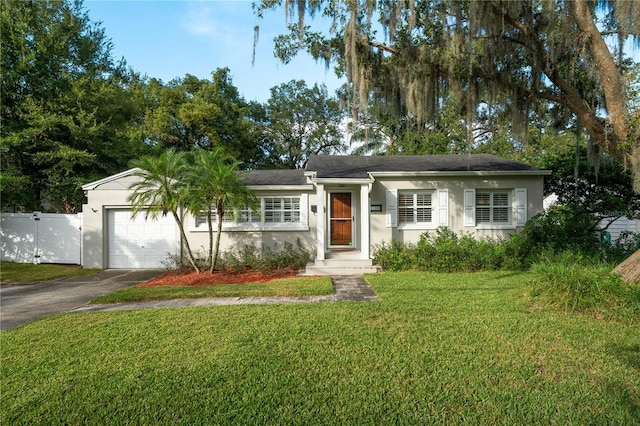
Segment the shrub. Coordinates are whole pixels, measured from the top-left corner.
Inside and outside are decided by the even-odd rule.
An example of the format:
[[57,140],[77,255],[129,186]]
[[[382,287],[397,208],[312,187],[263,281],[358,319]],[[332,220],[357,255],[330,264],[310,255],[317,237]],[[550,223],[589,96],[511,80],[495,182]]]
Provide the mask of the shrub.
[[597,219],[593,215],[582,212],[580,209],[568,206],[556,206],[544,213],[537,215],[527,222],[522,233],[512,236],[507,245],[513,256],[512,260],[517,260],[524,268],[528,267],[540,260],[567,252],[577,253],[584,258],[588,258],[595,262],[606,262],[612,265],[618,264],[631,254],[640,248],[640,234],[626,231],[622,233],[620,238],[611,243],[601,237],[602,231],[595,226]]
[[[218,267],[220,270],[233,272],[242,272],[248,270],[256,270],[262,272],[268,272],[283,269],[293,269],[298,270],[304,268],[311,259],[311,254],[298,240],[295,246],[290,243],[284,243],[282,249],[279,249],[277,244],[272,248],[267,248],[263,250],[252,244],[240,246],[237,250],[228,250],[221,253],[218,262]],[[170,255],[163,263],[166,269],[176,271],[187,271],[191,269],[186,259],[181,259],[179,255]],[[196,260],[203,270],[206,270],[207,258],[198,258]]]
[[220,269],[222,270],[238,272],[251,269],[266,272],[282,269],[287,269],[291,268],[296,270],[304,268],[311,259],[311,254],[298,240],[295,246],[290,243],[285,243],[280,250],[277,245],[273,248],[267,248],[263,250],[258,249],[255,245],[247,245],[243,246],[237,250],[229,250],[222,253],[220,259]]
[[[160,262],[166,270],[171,271],[185,272],[192,271],[193,269],[186,255],[181,256],[180,254],[168,254],[166,258]],[[205,258],[199,257],[195,257],[194,260],[198,266],[202,270],[206,270],[209,261]]]
[[640,233],[628,231],[623,231],[618,239],[611,243],[604,245],[603,252],[603,259],[612,264],[619,264],[635,252],[640,249]]
[[373,245],[372,250],[375,263],[381,266],[383,269],[391,271],[397,271],[417,269],[414,261],[415,251],[415,246],[410,243],[404,244],[393,240],[390,244],[385,243]]
[[408,243],[404,244],[393,241],[389,244],[374,245],[373,250],[375,261],[384,269],[393,271],[408,270],[414,270],[440,272],[470,272],[484,270],[496,270],[515,263],[507,261],[508,252],[505,248],[505,242],[501,240],[476,240],[473,236],[468,234],[459,236],[446,227],[440,227],[433,233],[426,232],[421,235],[417,244]]
[[525,241],[526,251],[541,250],[549,249],[556,252],[567,250],[577,250],[583,253],[597,251],[599,243],[599,233],[595,226],[597,222],[592,215],[586,214],[578,209],[570,206],[555,206],[546,211],[535,216],[527,222],[522,233],[522,237]]

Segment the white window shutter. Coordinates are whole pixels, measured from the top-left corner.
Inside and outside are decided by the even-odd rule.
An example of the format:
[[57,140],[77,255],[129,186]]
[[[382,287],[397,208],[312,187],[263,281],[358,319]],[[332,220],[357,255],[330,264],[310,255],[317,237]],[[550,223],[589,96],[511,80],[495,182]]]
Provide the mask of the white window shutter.
[[386,227],[397,227],[397,189],[390,189],[392,190],[387,190],[386,195]]
[[475,189],[464,189],[464,226],[475,226]]
[[438,207],[438,226],[449,226],[449,193],[448,189],[440,189],[437,191]]
[[308,227],[309,210],[308,201],[308,194],[301,194],[300,199],[300,222],[302,226]]
[[527,220],[527,188],[519,188],[515,190],[515,200],[516,222],[516,226],[524,226]]

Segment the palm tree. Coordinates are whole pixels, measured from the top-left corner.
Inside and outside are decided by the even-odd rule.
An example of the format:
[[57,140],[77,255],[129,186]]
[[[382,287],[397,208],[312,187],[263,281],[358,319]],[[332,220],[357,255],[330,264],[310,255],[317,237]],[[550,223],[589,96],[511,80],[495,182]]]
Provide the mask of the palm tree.
[[[209,232],[209,269],[211,274],[215,270],[218,257],[223,221],[226,212],[247,206],[255,210],[256,204],[256,197],[246,186],[242,181],[238,168],[241,163],[235,160],[218,147],[211,151],[199,150],[193,152],[193,164],[186,176],[189,187],[189,209],[194,215],[198,215],[202,211],[206,212],[207,221]],[[215,251],[213,247],[213,221],[212,206],[215,210],[217,219],[217,230]]]
[[132,166],[139,169],[132,174],[140,179],[129,187],[134,191],[128,198],[131,203],[133,217],[145,210],[145,219],[155,219],[161,214],[165,217],[168,213],[172,214],[180,230],[181,240],[189,261],[194,270],[199,274],[200,270],[194,258],[185,233],[183,220],[185,211],[187,188],[180,178],[186,171],[185,154],[171,150],[167,150],[158,157],[146,156],[132,162]]

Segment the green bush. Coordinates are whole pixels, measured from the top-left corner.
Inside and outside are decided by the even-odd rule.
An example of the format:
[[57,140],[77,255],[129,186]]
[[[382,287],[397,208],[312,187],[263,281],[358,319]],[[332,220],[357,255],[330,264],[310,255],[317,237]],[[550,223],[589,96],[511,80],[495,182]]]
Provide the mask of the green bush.
[[415,252],[415,246],[411,243],[403,244],[394,240],[389,244],[384,243],[375,245],[374,244],[372,250],[376,264],[380,265],[384,270],[393,271],[399,271],[416,269],[414,260]]
[[626,231],[615,242],[610,242],[601,237],[603,231],[596,227],[597,218],[578,209],[570,206],[558,206],[536,216],[529,220],[521,233],[512,235],[507,242],[507,249],[511,256],[511,261],[519,262],[520,267],[527,268],[542,259],[556,256],[568,251],[589,259],[593,262],[605,262],[611,265],[618,264],[631,254],[640,248],[640,234]]
[[599,235],[596,226],[597,220],[592,216],[574,207],[568,206],[556,206],[543,213],[536,215],[527,222],[522,233],[523,238],[528,241],[529,249],[538,248],[546,248],[556,252],[575,249],[581,252],[592,252],[598,249],[599,241]]
[[[161,261],[163,268],[169,271],[176,271],[185,273],[193,270],[186,255],[174,254],[168,254],[165,259]],[[198,266],[202,270],[207,270],[208,266],[208,259],[200,257],[196,257],[194,260]]]
[[413,270],[439,272],[471,272],[483,270],[498,270],[506,267],[518,269],[519,263],[508,259],[510,255],[503,240],[476,240],[473,236],[468,234],[459,236],[446,227],[440,227],[433,233],[426,232],[421,235],[417,244],[408,243],[404,244],[393,241],[389,244],[374,245],[373,250],[375,262],[384,269],[392,271]]
[[266,272],[284,269],[293,269],[298,270],[304,268],[311,259],[311,254],[298,240],[295,246],[290,243],[285,243],[280,250],[277,245],[273,248],[268,248],[261,250],[252,244],[243,246],[237,250],[229,250],[222,253],[220,257],[220,270],[239,272],[246,270],[257,270],[261,272]]
[[618,239],[610,244],[603,244],[603,259],[612,264],[618,264],[640,249],[640,233],[628,231],[623,231]]

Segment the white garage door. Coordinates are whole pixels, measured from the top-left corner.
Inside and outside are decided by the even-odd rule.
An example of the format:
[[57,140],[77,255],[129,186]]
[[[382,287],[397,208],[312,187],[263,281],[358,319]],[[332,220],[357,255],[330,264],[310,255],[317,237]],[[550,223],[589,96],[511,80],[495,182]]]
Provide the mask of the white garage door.
[[166,259],[168,255],[177,253],[177,234],[175,221],[171,215],[154,219],[145,220],[144,213],[139,214],[132,220],[130,210],[113,209],[108,211],[108,242],[109,268],[120,269],[150,269],[163,267],[162,261]]

